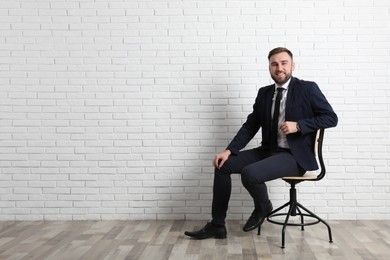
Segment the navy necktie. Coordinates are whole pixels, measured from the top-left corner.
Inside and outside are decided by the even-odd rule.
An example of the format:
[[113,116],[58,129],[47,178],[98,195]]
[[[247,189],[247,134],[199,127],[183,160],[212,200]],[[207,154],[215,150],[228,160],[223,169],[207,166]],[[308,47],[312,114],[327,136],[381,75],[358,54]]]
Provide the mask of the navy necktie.
[[281,88],[277,88],[277,95],[275,100],[274,111],[272,120],[271,124],[270,143],[270,148],[271,152],[276,152],[278,147],[278,140],[277,142],[278,136],[278,125],[279,117],[280,103],[282,96],[283,90],[285,89]]

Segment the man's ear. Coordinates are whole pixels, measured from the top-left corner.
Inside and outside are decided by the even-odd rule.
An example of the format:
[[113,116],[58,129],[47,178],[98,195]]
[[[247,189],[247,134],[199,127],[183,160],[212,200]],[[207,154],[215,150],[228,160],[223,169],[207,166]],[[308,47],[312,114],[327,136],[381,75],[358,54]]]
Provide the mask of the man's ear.
[[292,71],[296,70],[295,69],[295,62],[293,62],[292,65]]

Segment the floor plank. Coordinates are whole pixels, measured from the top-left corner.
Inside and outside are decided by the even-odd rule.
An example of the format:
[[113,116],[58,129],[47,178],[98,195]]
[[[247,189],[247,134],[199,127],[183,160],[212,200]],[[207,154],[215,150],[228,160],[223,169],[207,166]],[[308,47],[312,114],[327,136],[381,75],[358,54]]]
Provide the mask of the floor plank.
[[165,221],[90,221],[0,222],[0,259],[51,259],[55,260],[68,259],[110,259],[170,260],[183,259],[201,260],[214,259],[241,259],[245,260],[264,259],[384,259],[390,259],[390,221],[330,221],[333,233],[334,243],[329,243],[326,228],[322,225],[309,226],[303,231],[296,227],[288,227],[286,233],[286,248],[281,250],[281,227],[267,222],[263,223],[262,232],[259,237],[256,231],[246,233],[241,230],[245,221],[232,220],[227,222],[228,238],[224,239],[193,240],[184,236],[184,231],[201,228],[205,223],[204,221],[163,220]]

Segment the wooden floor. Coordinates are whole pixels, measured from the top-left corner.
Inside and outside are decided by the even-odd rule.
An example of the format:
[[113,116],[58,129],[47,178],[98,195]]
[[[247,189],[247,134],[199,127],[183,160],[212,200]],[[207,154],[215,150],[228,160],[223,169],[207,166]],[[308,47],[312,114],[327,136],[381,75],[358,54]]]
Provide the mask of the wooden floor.
[[173,221],[88,221],[24,222],[0,222],[0,259],[72,259],[143,259],[148,260],[171,259],[197,259],[201,260],[214,259],[345,259],[390,259],[390,221],[330,221],[333,233],[334,243],[329,243],[325,226],[321,225],[309,226],[303,231],[296,227],[288,227],[286,235],[286,248],[281,250],[281,227],[267,222],[264,223],[261,236],[257,236],[255,231],[246,233],[241,230],[244,221],[227,221],[228,238],[221,240],[212,239],[200,240],[189,239],[183,234],[185,230],[191,230],[204,226],[204,221]]

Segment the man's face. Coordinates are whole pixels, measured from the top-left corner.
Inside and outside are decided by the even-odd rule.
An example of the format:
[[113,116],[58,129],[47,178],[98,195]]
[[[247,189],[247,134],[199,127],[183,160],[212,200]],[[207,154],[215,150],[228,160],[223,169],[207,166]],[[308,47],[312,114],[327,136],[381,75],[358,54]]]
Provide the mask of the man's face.
[[295,66],[290,56],[285,52],[281,52],[270,57],[269,64],[269,68],[270,74],[275,83],[279,85],[283,85],[285,83],[290,79]]

